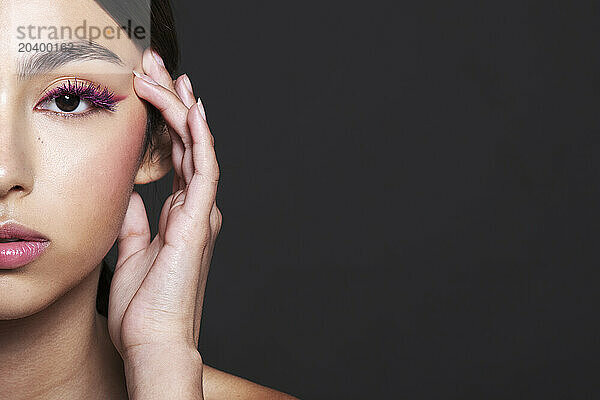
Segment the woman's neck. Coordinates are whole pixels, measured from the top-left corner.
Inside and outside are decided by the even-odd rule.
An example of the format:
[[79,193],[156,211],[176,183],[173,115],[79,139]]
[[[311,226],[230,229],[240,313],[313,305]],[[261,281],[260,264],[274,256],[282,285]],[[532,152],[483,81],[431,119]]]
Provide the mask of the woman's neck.
[[110,338],[105,317],[97,313],[95,299],[101,264],[96,269],[77,286],[72,289],[43,310],[24,318],[0,321],[0,399],[18,400],[23,399],[127,399],[122,361]]

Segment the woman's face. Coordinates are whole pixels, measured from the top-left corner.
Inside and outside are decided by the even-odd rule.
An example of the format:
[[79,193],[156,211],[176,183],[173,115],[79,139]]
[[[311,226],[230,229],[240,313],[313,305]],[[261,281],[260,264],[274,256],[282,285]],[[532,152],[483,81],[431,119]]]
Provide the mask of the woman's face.
[[[121,33],[120,39],[110,31],[93,42],[101,46],[90,46],[76,38],[60,40],[51,35],[54,27],[68,35],[62,27],[96,26],[102,28],[118,24],[93,0],[68,1],[64,0],[0,0],[0,126],[0,222],[15,221],[39,232],[51,241],[42,255],[27,265],[14,269],[0,269],[0,320],[28,316],[44,308],[77,285],[95,269],[114,243],[122,223],[136,176],[146,124],[146,109],[134,92],[132,69],[141,70],[141,52],[129,38]],[[38,45],[43,42],[47,43],[45,51]],[[59,47],[62,41],[68,46]]]

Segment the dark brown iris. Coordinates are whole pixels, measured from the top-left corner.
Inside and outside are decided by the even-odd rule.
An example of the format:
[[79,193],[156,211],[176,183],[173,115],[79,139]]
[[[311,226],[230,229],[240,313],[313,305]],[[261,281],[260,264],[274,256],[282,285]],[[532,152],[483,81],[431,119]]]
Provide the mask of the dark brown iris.
[[62,95],[55,99],[56,104],[59,109],[64,112],[70,112],[76,109],[80,103],[80,97],[71,95]]

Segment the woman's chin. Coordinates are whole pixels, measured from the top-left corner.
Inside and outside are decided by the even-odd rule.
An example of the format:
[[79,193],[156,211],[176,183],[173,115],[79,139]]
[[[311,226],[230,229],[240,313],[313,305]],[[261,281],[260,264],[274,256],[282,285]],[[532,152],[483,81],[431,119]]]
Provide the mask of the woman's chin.
[[11,320],[21,318],[26,318],[42,311],[52,304],[61,297],[61,290],[49,282],[36,282],[31,276],[6,273],[6,271],[0,271],[0,321],[5,320]]
[[[63,317],[67,318],[96,306],[95,301],[89,302],[97,289],[99,272],[102,264],[93,262],[83,268],[77,269],[64,267],[69,264],[62,258],[51,257],[46,260],[39,260],[21,268],[10,270],[0,270],[0,321],[29,317],[44,310],[53,305],[53,309],[61,313]],[[79,266],[87,261],[78,259],[73,261]],[[53,265],[61,265],[65,268],[54,268]],[[66,275],[64,271],[72,272]]]
[[23,287],[19,285],[4,284],[0,286],[0,321],[8,320],[12,320],[29,317],[47,308],[53,302],[42,293],[37,294],[33,288],[29,287]]

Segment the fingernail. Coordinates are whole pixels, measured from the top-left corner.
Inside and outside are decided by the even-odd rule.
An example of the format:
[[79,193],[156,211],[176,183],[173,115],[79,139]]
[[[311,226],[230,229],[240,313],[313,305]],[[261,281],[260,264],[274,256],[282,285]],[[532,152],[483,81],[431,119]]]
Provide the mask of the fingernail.
[[141,74],[134,70],[133,69],[133,74],[137,77],[142,79],[147,82],[153,85],[157,85],[159,84],[155,81],[149,76],[145,74]]
[[205,121],[207,121],[206,117],[206,113],[205,112],[204,107],[200,98],[198,98],[197,103],[202,116]]
[[191,82],[187,74],[184,74],[184,75],[183,79],[186,86],[190,93],[193,94],[193,90]]
[[156,62],[160,65],[164,67],[165,66],[164,62],[160,56],[156,51],[152,49],[151,52]]

